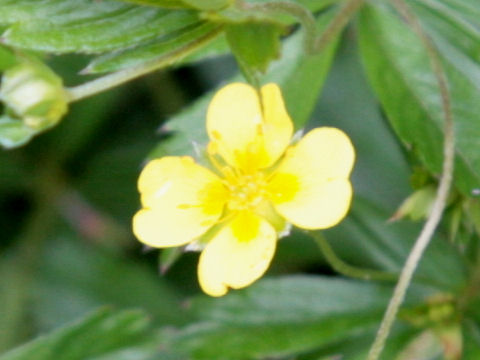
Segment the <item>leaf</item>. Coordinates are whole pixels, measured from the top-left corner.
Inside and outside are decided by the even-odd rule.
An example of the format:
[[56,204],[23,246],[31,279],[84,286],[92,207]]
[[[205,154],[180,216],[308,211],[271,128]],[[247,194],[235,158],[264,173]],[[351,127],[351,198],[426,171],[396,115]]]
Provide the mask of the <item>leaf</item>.
[[237,60],[241,68],[244,68],[248,73],[265,72],[270,62],[280,56],[280,36],[284,29],[276,23],[245,22],[245,23],[231,24],[226,27],[226,37],[231,49]]
[[128,311],[116,312],[104,309],[96,312],[75,323],[62,328],[50,334],[40,337],[29,343],[0,356],[0,360],[78,360],[102,356],[136,345],[141,342],[142,338],[146,333],[148,321],[144,313],[136,311]]
[[151,6],[156,6],[166,8],[183,8],[187,7],[184,1],[178,0],[120,0],[120,1],[137,4]]
[[29,127],[25,125],[22,121],[10,118],[4,115],[5,116],[0,116],[0,145],[7,149],[15,148],[23,145],[29,141],[33,136],[37,132]]
[[[421,42],[409,28],[388,12],[372,6],[367,6],[362,10],[360,22],[360,44],[363,58],[370,81],[382,104],[395,131],[407,146],[412,147],[423,163],[434,175],[440,172],[442,163],[443,115],[440,93],[425,50]],[[455,185],[466,195],[471,195],[480,183],[480,152],[478,151],[477,140],[480,136],[480,91],[463,75],[446,63],[447,72],[452,100],[452,110],[455,124],[456,144]]]
[[[245,290],[238,291],[220,299],[200,297],[192,303],[192,310],[203,322],[184,328],[169,341],[168,345],[185,352],[194,359],[243,359],[276,358],[295,355],[347,340],[353,336],[367,335],[372,336],[390,295],[391,288],[376,284],[336,278],[305,276],[291,276],[280,278],[263,280]],[[422,297],[423,290],[417,288],[418,292],[408,299],[409,303],[415,302]]]
[[6,70],[8,68],[14,65],[17,61],[15,55],[7,48],[1,45],[0,46],[0,71]]
[[209,23],[201,22],[185,29],[183,29],[169,36],[161,37],[144,44],[118,52],[111,53],[98,57],[92,61],[82,73],[99,73],[117,71],[123,69],[140,65],[152,61],[159,62],[162,58],[166,67],[180,61],[187,55],[193,53],[196,49],[204,47],[208,42],[212,40],[220,33],[221,26]]
[[439,1],[429,1],[423,2],[413,2],[413,8],[418,14],[424,22],[432,31],[476,61],[480,61],[480,51],[478,44],[480,41],[480,28],[477,28],[466,20],[462,13],[453,9]]
[[95,308],[109,304],[121,309],[140,308],[148,312],[155,323],[168,324],[184,324],[186,317],[185,312],[180,309],[180,301],[174,289],[161,276],[149,271],[147,267],[135,263],[127,258],[102,251],[98,248],[82,245],[79,239],[68,233],[55,239],[42,255],[42,262],[39,267],[39,272],[33,285],[35,295],[32,307],[35,317],[36,325],[43,330],[56,327],[67,319],[71,319]]
[[[54,21],[48,21],[44,19],[35,18],[28,21],[15,23],[3,33],[3,42],[12,46],[46,52],[61,53],[75,52],[96,53],[125,48],[174,32],[199,21],[198,17],[196,12],[187,10],[170,10],[138,6],[130,6],[118,9],[118,3],[109,1],[102,1],[107,4],[111,4],[112,11],[101,16],[97,15],[90,17],[80,18],[70,22],[55,22],[55,15],[60,17],[60,14],[54,14]],[[74,14],[82,11],[79,4],[71,10]],[[91,11],[95,11],[95,5],[90,4],[84,4],[90,7]]]
[[437,0],[436,2],[442,3],[449,8],[457,12],[466,19],[472,24],[480,28],[480,9],[476,0]]
[[86,21],[89,20],[106,18],[113,16],[117,13],[121,13],[133,7],[130,5],[111,0],[96,1],[92,0],[44,0],[40,2],[36,0],[18,0],[14,1],[8,0],[0,0],[0,25],[8,25],[18,23],[27,23],[33,21],[55,24],[63,24]]
[[[283,46],[284,56],[272,64],[267,74],[261,78],[261,83],[276,82],[281,86],[288,111],[297,128],[303,127],[308,119],[314,107],[331,63],[337,42],[333,42],[321,55],[309,56],[305,55],[302,50],[302,34],[297,33],[286,41]],[[164,128],[173,132],[172,136],[164,140],[151,152],[150,157],[159,157],[165,154],[174,155],[184,155],[188,154],[199,155],[208,141],[206,131],[204,127],[204,121],[207,107],[213,93],[204,96],[184,111],[171,119]],[[327,13],[319,18],[318,23],[319,28],[324,28],[332,16],[332,13]],[[229,81],[239,81],[237,77]],[[308,83],[308,88],[303,84]],[[311,77],[313,72],[315,76]]]
[[480,327],[478,321],[476,322],[471,319],[466,320],[463,328],[464,340],[464,357],[461,359],[468,360],[477,360],[480,356]]
[[227,6],[233,2],[232,0],[181,0],[185,3],[191,6],[200,10],[217,10]]

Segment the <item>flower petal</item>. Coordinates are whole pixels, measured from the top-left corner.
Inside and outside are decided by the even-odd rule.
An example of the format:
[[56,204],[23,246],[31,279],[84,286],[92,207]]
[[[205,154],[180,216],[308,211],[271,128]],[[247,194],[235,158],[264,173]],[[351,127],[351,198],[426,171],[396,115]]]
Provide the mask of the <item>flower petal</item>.
[[208,170],[194,163],[193,159],[189,157],[166,157],[149,162],[141,173],[138,184],[142,197],[143,208],[133,218],[133,231],[140,241],[150,246],[159,247],[179,246],[190,242],[202,234],[216,222],[222,212],[226,197],[226,192],[219,178]]
[[240,213],[209,242],[200,257],[198,268],[199,283],[204,292],[212,296],[221,296],[226,294],[229,287],[236,289],[247,286],[262,276],[267,269],[274,254],[277,240],[274,228],[265,220],[250,212],[245,211]]
[[296,226],[309,229],[319,229],[331,227],[338,223],[346,214],[350,205],[352,194],[352,188],[348,178],[352,168],[355,156],[353,147],[348,137],[341,130],[325,127],[313,130],[306,135],[297,145],[287,150],[285,158],[277,169],[268,186],[270,198],[279,213]]
[[275,84],[267,84],[260,89],[262,104],[257,90],[249,85],[241,83],[233,83],[219,90],[210,103],[207,114],[207,129],[211,142],[210,148],[215,150],[232,166],[245,170],[264,168],[273,164],[282,154],[290,141],[293,131],[293,124],[286,111],[279,87]]

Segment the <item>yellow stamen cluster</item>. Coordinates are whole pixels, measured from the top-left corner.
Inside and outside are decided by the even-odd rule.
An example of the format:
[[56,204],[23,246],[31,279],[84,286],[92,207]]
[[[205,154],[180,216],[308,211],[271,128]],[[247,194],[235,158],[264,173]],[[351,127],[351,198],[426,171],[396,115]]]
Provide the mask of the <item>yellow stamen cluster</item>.
[[244,174],[234,175],[225,179],[225,184],[229,192],[229,199],[227,203],[228,210],[253,210],[265,199],[266,193],[266,187],[267,183],[264,174],[261,172],[256,172],[251,174]]

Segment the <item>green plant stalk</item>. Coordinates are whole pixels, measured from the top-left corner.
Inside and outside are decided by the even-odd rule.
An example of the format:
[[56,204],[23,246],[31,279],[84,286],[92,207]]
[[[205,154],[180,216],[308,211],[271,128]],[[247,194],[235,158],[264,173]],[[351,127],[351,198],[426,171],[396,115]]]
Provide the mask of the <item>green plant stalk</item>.
[[351,0],[346,2],[328,26],[323,32],[316,40],[314,46],[313,53],[319,53],[323,51],[326,47],[346,26],[350,20],[358,11],[364,3],[364,0]]
[[80,85],[74,87],[66,88],[69,102],[77,101],[107,90],[154,71],[169,65],[185,57],[205,45],[216,37],[221,33],[222,28],[221,26],[202,37],[170,53],[166,56],[162,56],[158,58],[140,65],[115,72]]
[[399,280],[395,288],[374,341],[370,349],[367,360],[377,360],[380,356],[397,315],[399,308],[402,304],[416,268],[442,217],[447,201],[452,181],[454,164],[454,138],[453,117],[451,109],[450,96],[446,76],[436,49],[430,39],[423,30],[418,20],[403,0],[392,0],[395,7],[404,17],[420,38],[426,50],[440,90],[445,121],[444,126],[444,146],[443,150],[444,156],[442,173],[431,213],[413,247],[401,272]]
[[348,0],[339,11],[324,31],[318,37],[315,23],[315,19],[310,11],[301,5],[293,2],[283,1],[277,1],[258,4],[252,4],[241,1],[237,1],[237,6],[244,10],[260,11],[266,13],[281,13],[289,15],[296,18],[303,27],[305,31],[304,47],[307,54],[317,54],[323,51],[328,44],[343,30],[350,20],[363,4],[365,0]]
[[396,274],[382,271],[359,268],[346,263],[337,256],[325,237],[320,232],[308,232],[304,232],[313,238],[321,250],[327,261],[333,269],[339,273],[348,277],[365,280],[388,281],[396,281],[398,277]]

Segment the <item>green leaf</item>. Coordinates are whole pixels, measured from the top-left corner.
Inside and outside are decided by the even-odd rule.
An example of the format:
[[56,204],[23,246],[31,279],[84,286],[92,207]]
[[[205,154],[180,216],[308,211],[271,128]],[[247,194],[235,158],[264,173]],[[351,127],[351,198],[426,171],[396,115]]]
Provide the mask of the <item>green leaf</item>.
[[191,6],[200,10],[217,10],[227,6],[233,2],[233,0],[181,0],[185,3]]
[[7,116],[0,116],[0,145],[8,149],[16,148],[25,144],[31,139],[36,132],[31,128],[27,126],[20,120],[12,119]]
[[231,49],[237,60],[241,68],[244,68],[248,73],[265,72],[270,62],[280,56],[280,36],[283,32],[283,28],[277,24],[273,23],[245,22],[246,23],[231,24],[226,27],[226,36]]
[[[185,352],[194,359],[241,359],[278,358],[295,355],[321,348],[349,339],[353,336],[368,335],[372,336],[390,295],[391,288],[371,283],[336,278],[305,276],[292,276],[281,278],[263,280],[247,289],[233,293],[221,299],[201,297],[193,301],[192,310],[203,322],[182,329],[167,345]],[[417,288],[412,291],[408,303],[415,303],[424,295],[423,290]]]
[[183,8],[187,7],[184,1],[178,0],[120,0],[120,1],[137,4],[151,6],[155,6],[167,8]]
[[80,243],[81,239],[75,237],[70,234],[66,234],[53,240],[42,255],[42,259],[37,276],[34,283],[35,300],[32,306],[37,326],[43,330],[54,328],[67,319],[71,319],[95,308],[109,304],[121,309],[140,308],[148,312],[155,323],[168,324],[184,324],[186,317],[185,312],[180,309],[180,301],[174,289],[159,274],[149,271],[148,267],[136,263],[125,257],[112,254]]
[[[473,25],[480,28],[480,9],[476,0],[436,0],[435,2],[443,4],[447,7],[461,15],[461,16],[467,20]],[[429,2],[433,4],[431,0]]]
[[[303,53],[303,34],[297,33],[285,42],[283,48],[284,56],[272,64],[267,74],[261,78],[261,83],[276,82],[281,86],[288,111],[297,128],[302,128],[306,123],[314,107],[324,82],[336,48],[337,42],[333,41],[321,55],[308,56]],[[203,148],[208,140],[204,124],[207,107],[213,94],[213,92],[204,96],[184,111],[172,118],[164,128],[173,132],[172,136],[164,140],[151,152],[150,157],[158,157],[166,154],[175,155],[198,154],[198,150]],[[326,13],[319,18],[318,26],[323,29],[332,17],[332,13]],[[237,77],[229,81],[238,81]],[[303,84],[309,83],[308,87]]]
[[169,36],[161,37],[139,46],[121,51],[108,54],[94,59],[82,73],[98,73],[116,71],[126,68],[140,65],[153,60],[158,62],[161,58],[166,66],[174,64],[180,61],[186,56],[198,49],[204,46],[218,35],[221,27],[218,25],[202,22],[177,32]]
[[439,1],[429,1],[423,2],[413,2],[413,8],[432,32],[439,35],[453,46],[457,48],[476,61],[480,61],[480,49],[478,45],[480,41],[480,29],[469,23],[459,11],[453,9]]
[[[413,149],[427,168],[434,174],[440,173],[442,161],[443,126],[444,120],[440,92],[425,49],[418,37],[402,22],[388,12],[372,6],[367,6],[362,10],[360,22],[360,44],[364,61],[370,81],[382,104],[395,131],[405,144]],[[455,185],[466,195],[472,195],[480,183],[480,153],[476,142],[480,136],[480,90],[466,77],[446,63],[447,72],[452,100],[452,110],[455,124],[456,144]]]
[[148,321],[144,313],[136,311],[128,311],[116,312],[109,310],[100,310],[78,322],[67,326],[50,334],[41,337],[27,344],[0,356],[0,360],[79,360],[103,356],[138,344],[146,333]]
[[[69,22],[55,22],[56,17],[60,17],[60,14],[53,14],[53,19],[48,21],[39,17],[32,18],[25,22],[16,22],[3,33],[3,41],[12,46],[46,52],[63,53],[73,52],[96,53],[120,49],[136,45],[142,42],[151,40],[184,28],[199,21],[197,13],[189,10],[170,10],[138,6],[124,6],[120,10],[117,2],[103,1],[102,3],[111,4],[111,12],[104,11],[103,17],[98,14],[94,16],[75,19]],[[72,14],[82,13],[81,4],[73,6],[70,1]],[[89,3],[83,5],[90,8],[91,13],[96,9],[95,4]],[[52,12],[57,9],[53,7]]]
[[42,21],[55,24],[63,24],[86,21],[89,20],[106,18],[113,16],[117,13],[121,13],[133,7],[129,5],[120,2],[111,0],[105,0],[100,2],[92,0],[47,0],[40,2],[36,0],[18,0],[14,1],[8,0],[0,0],[0,25],[9,25],[17,23],[27,23],[33,21]]
[[477,322],[473,321],[473,319],[466,320],[463,328],[464,340],[464,357],[461,359],[468,360],[475,360],[480,358],[480,326],[477,318]]
[[14,65],[15,65],[16,61],[17,61],[15,55],[7,48],[1,45],[0,46],[0,71],[1,71],[5,70]]

